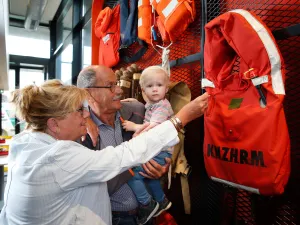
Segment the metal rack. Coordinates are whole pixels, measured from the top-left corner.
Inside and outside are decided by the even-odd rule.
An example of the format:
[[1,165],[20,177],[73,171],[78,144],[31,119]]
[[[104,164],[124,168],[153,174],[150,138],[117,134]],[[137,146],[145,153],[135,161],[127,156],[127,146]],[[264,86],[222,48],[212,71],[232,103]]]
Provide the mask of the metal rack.
[[[292,171],[289,182],[284,195],[277,197],[265,197],[253,195],[245,191],[234,189],[212,181],[208,177],[205,170],[202,151],[203,127],[203,119],[197,120],[187,126],[186,131],[185,151],[189,164],[193,167],[193,171],[189,178],[192,207],[191,221],[182,219],[185,215],[176,210],[176,206],[171,208],[171,212],[179,224],[208,225],[237,225],[241,224],[264,225],[274,224],[283,225],[291,225],[300,224],[300,179],[300,121],[299,117],[300,105],[300,35],[300,0],[196,0],[197,15],[195,20],[177,41],[172,45],[170,57],[172,68],[171,81],[185,81],[191,90],[193,99],[201,94],[200,79],[204,75],[203,66],[203,59],[201,51],[204,45],[204,35],[203,30],[205,24],[221,14],[237,8],[253,11],[264,21],[274,34],[284,59],[286,67],[286,99],[284,105],[291,141],[291,147]],[[136,64],[143,68],[161,63],[160,56],[150,45],[148,51]],[[134,45],[128,48],[128,55],[132,56],[138,47]],[[116,68],[127,67],[127,63],[121,62]],[[239,62],[237,61],[233,70],[237,72],[239,68]],[[106,1],[105,5],[112,5],[117,1]],[[172,200],[177,207],[178,191],[176,197]]]

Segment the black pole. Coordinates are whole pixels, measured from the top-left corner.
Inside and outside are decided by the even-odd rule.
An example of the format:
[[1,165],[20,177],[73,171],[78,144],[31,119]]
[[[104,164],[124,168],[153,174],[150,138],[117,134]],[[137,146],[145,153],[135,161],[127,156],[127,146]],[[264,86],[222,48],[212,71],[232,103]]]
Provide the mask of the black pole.
[[[205,26],[207,22],[207,2],[206,0],[202,0],[201,3],[202,3],[201,6],[201,47],[200,45],[201,51],[201,57],[200,61],[201,69],[201,77],[202,79],[205,78],[204,67],[204,52],[205,34]],[[202,89],[202,93],[204,93],[204,89]]]
[[[20,67],[17,67],[15,70],[15,88],[18,89],[20,88]],[[20,128],[19,119],[18,121],[17,117],[15,117],[15,134],[21,133],[20,132]]]

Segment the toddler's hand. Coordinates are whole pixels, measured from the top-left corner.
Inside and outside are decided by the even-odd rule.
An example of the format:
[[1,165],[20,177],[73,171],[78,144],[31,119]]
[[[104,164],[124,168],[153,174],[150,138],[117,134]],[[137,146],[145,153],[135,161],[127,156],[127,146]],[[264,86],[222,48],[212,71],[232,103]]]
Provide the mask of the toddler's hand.
[[125,129],[127,131],[135,131],[136,129],[136,124],[130,121],[126,120],[124,120],[123,124],[122,122],[123,129]]

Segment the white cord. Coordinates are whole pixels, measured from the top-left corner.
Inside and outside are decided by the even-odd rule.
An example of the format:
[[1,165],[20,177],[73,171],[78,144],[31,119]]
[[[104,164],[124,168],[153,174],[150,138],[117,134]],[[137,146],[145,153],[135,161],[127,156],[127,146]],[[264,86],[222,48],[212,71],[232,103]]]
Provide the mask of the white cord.
[[172,44],[172,41],[169,46],[165,47],[157,45],[155,45],[163,50],[162,53],[162,66],[167,72],[170,78],[170,66],[169,59],[170,49],[169,49]]

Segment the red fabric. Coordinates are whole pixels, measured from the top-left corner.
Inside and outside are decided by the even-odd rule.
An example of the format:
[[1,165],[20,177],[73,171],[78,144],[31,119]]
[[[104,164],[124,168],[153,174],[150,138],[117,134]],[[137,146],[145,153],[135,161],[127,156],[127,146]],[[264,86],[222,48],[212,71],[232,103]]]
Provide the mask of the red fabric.
[[92,53],[92,57],[91,55],[92,61],[92,65],[96,65],[98,64],[99,48],[99,38],[97,38],[95,32],[94,33],[95,28],[95,24],[100,11],[103,7],[104,0],[94,0],[92,6],[92,30],[91,35]]
[[[205,114],[205,126],[204,149],[205,166],[210,177],[214,177],[241,185],[258,189],[261,195],[271,195],[283,193],[290,174],[290,142],[283,107],[284,94],[276,94],[272,84],[270,59],[266,48],[258,34],[244,17],[237,13],[229,12],[216,18],[207,24],[205,28],[206,34],[204,54],[205,62],[204,66],[206,78],[214,83],[215,88],[206,87],[207,91],[210,95],[208,110]],[[268,82],[261,85],[267,100],[267,107],[261,108],[259,101],[260,95],[250,79],[244,79],[242,74],[253,67],[259,76],[268,75]],[[285,75],[283,60],[276,44],[275,43],[279,56],[279,62],[281,66],[278,70],[284,83]],[[240,72],[231,74],[235,62],[238,56],[240,57]],[[230,109],[232,99],[242,99],[241,104]],[[267,32],[271,37],[271,41],[275,42],[273,36],[260,19],[253,15],[267,30]]]
[[152,8],[150,4],[150,0],[140,0],[141,4],[139,4],[138,9],[138,37],[142,40],[143,40],[149,44],[151,44],[151,35],[152,17]]
[[99,40],[99,54],[98,61],[99,65],[104,65],[110,67],[117,65],[119,61],[119,52],[118,52],[120,40],[120,5],[118,4],[115,8],[111,9],[107,7],[100,12],[96,21],[95,26],[95,33]]
[[[178,1],[175,7],[171,10],[169,14],[166,13],[167,9],[169,9],[171,3],[175,2],[171,0],[152,0],[152,4],[159,16],[159,20],[158,24],[161,23],[159,30],[166,39],[162,39],[165,41],[169,41],[168,38],[173,42],[185,31],[190,23],[193,22],[196,15],[195,2],[194,0],[184,0]],[[169,35],[164,35],[166,31]],[[165,29],[165,31],[162,30]]]
[[161,18],[158,15],[156,18],[156,23],[160,34],[163,41],[165,42],[169,42],[170,40],[169,35],[165,28],[164,23],[163,23]]
[[167,212],[164,212],[160,214],[156,219],[154,224],[157,225],[177,225],[176,221],[175,220],[172,216],[172,215]]

